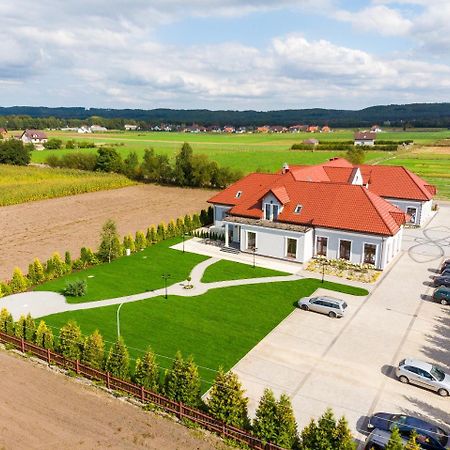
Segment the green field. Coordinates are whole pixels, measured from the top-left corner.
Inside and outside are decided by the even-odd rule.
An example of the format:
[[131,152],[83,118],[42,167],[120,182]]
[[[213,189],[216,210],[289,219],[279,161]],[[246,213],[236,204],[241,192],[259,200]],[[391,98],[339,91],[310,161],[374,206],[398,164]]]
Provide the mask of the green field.
[[[321,284],[319,280],[305,279],[301,281],[243,286],[212,290],[203,295],[195,297],[183,297],[169,296],[167,300],[162,297],[124,304],[120,311],[120,328],[133,360],[141,355],[149,344],[158,355],[158,362],[162,368],[170,368],[171,359],[179,349],[186,356],[193,355],[197,364],[201,366],[200,373],[203,383],[203,392],[208,389],[215,375],[215,371],[221,366],[227,371],[235,364],[294,309],[294,302],[301,297],[309,295],[319,287],[359,295],[366,295],[367,291],[338,284],[330,283]],[[108,342],[107,347],[116,339],[116,318],[117,306],[106,307],[51,315],[44,318],[47,323],[55,328],[54,333],[70,319],[76,320],[85,335],[98,328]]]
[[59,197],[101,190],[118,188],[136,184],[124,176],[115,174],[84,172],[76,170],[62,169],[47,169],[36,167],[24,167],[4,165],[0,165],[0,206],[3,206],[50,198]]

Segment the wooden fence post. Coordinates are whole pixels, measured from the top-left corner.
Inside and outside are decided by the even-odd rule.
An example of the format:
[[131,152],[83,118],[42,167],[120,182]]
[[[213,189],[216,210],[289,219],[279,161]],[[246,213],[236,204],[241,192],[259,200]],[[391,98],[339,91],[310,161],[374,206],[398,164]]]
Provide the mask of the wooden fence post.
[[77,358],[76,363],[76,374],[79,375],[80,373],[79,361]]
[[47,349],[47,361],[49,365],[51,362],[51,356],[50,349]]
[[140,389],[141,401],[144,402],[145,402],[145,391],[143,386],[141,385]]
[[106,385],[109,390],[110,388],[110,375],[109,371],[107,372],[106,373],[107,376],[106,381]]
[[183,405],[181,401],[179,403],[179,419],[181,419],[182,418],[184,414],[183,413]]
[[21,339],[21,349],[22,353],[25,353],[25,342],[23,336]]

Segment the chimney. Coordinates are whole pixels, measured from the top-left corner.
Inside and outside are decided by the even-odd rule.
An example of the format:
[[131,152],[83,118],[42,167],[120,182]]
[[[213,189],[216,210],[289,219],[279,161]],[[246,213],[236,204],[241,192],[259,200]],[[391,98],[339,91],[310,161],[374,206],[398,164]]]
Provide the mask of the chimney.
[[288,173],[290,169],[289,170],[289,166],[288,163],[284,163],[282,169],[282,174]]

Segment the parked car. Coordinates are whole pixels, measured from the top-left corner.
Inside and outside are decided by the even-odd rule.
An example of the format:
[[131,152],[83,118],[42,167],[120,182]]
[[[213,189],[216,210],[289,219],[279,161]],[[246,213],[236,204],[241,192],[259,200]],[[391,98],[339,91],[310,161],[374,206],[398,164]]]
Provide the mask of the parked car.
[[319,296],[317,297],[304,297],[298,301],[298,306],[302,309],[307,311],[309,310],[328,315],[330,317],[334,318],[343,316],[347,307],[346,302],[332,297],[324,296]]
[[439,276],[450,276],[450,266],[445,267],[443,270],[442,269]]
[[415,359],[409,358],[401,360],[396,370],[396,375],[401,382],[414,384],[435,391],[440,395],[444,397],[450,395],[450,375],[445,373],[442,369],[432,364]]
[[442,273],[446,268],[450,267],[450,259],[446,259],[448,260],[444,260],[439,270],[439,273]]
[[441,275],[434,277],[433,282],[434,286],[438,287],[441,286],[450,287],[450,275]]
[[394,427],[397,427],[402,437],[406,440],[408,440],[413,429],[417,434],[417,441],[423,449],[432,450],[445,450],[450,448],[450,438],[448,432],[441,427],[420,419],[414,417],[401,414],[395,414],[379,412],[370,417],[367,428],[370,430],[376,429],[387,432],[391,432]]
[[[364,450],[384,450],[388,443],[392,432],[374,428],[369,435],[365,441]],[[402,438],[404,446],[407,442],[407,439]]]
[[434,301],[439,302],[443,305],[449,305],[450,303],[450,288],[448,287],[441,286],[434,290],[432,297]]

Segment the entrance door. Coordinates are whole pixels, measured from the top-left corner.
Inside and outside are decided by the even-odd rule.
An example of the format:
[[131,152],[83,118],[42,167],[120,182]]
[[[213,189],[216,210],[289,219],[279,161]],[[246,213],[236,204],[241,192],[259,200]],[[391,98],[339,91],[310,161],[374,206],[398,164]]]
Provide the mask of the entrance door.
[[345,240],[340,240],[339,257],[339,258],[347,260],[350,260],[351,252],[351,241]]
[[297,239],[287,238],[287,247],[286,256],[289,258],[294,258],[294,260],[297,256]]

